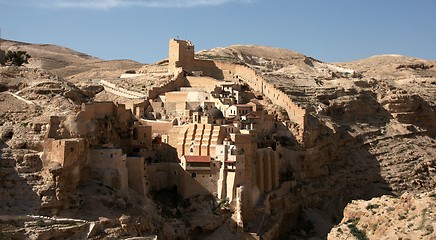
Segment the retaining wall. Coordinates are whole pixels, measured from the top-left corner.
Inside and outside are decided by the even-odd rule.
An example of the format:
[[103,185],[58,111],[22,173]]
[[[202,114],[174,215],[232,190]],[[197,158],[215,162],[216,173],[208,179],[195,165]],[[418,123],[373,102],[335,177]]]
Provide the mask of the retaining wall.
[[143,94],[125,89],[117,86],[114,84],[104,80],[100,80],[100,84],[104,86],[105,90],[116,95],[127,98],[134,99],[140,98],[144,98],[147,97]]
[[147,98],[152,99],[157,98],[159,95],[164,93],[177,90],[181,87],[187,86],[186,85],[186,79],[183,72],[184,71],[180,71],[174,74],[178,76],[173,80],[172,80],[165,84],[159,87],[153,87],[150,91],[149,89]]
[[[290,120],[298,124],[303,130],[307,123],[306,117],[307,111],[297,104],[293,102],[287,94],[276,88],[274,84],[270,83],[256,73],[256,71],[244,65],[227,63],[216,61],[196,60],[195,63],[197,67],[204,67],[202,70],[205,75],[213,77],[220,77],[223,79],[224,73],[228,74],[227,79],[237,82],[239,80],[241,80],[249,85],[254,90],[263,94],[273,101],[277,105],[283,108],[287,111]],[[220,76],[216,74],[218,68],[223,74]]]

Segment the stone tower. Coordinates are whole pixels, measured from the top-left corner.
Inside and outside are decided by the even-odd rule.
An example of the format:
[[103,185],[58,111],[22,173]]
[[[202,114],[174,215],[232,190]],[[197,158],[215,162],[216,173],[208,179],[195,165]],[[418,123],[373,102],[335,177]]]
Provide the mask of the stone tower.
[[190,41],[174,39],[171,39],[169,43],[169,71],[170,73],[174,73],[178,72],[178,68],[182,68],[182,70],[189,71],[187,72],[191,71],[194,65],[194,46]]

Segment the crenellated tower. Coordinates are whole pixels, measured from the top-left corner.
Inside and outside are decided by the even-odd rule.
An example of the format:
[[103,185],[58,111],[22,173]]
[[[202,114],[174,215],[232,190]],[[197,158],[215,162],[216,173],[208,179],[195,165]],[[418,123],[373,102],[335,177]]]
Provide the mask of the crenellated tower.
[[178,72],[179,68],[186,71],[191,71],[194,65],[194,45],[190,41],[174,39],[171,39],[169,43],[169,72],[174,73]]

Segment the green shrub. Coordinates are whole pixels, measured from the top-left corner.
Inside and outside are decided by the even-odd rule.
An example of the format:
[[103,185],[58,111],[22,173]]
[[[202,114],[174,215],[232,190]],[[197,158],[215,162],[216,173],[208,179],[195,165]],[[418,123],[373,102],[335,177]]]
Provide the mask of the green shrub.
[[380,205],[378,204],[370,204],[366,206],[366,209],[369,210],[376,209],[380,207]]
[[368,240],[368,237],[367,237],[365,232],[357,228],[356,224],[358,223],[359,219],[349,219],[351,220],[347,221],[347,225],[352,235],[358,239],[359,240]]
[[6,64],[9,65],[21,66],[25,63],[28,63],[28,59],[32,57],[24,51],[9,51],[6,53],[5,60]]

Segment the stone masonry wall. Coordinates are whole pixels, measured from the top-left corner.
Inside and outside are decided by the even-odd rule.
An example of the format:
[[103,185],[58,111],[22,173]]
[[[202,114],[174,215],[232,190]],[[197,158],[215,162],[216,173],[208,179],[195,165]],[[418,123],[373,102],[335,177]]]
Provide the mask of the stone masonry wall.
[[159,87],[155,87],[148,91],[148,98],[151,99],[157,98],[160,94],[177,90],[181,87],[185,86],[186,84],[186,79],[182,70],[180,72],[178,68],[175,73],[177,77],[173,80],[172,80],[165,84]]
[[227,70],[237,78],[237,80],[241,80],[246,83],[254,90],[259,92],[263,94],[273,101],[273,102],[286,110],[291,121],[297,123],[303,130],[307,123],[306,120],[306,110],[297,104],[292,101],[287,94],[274,87],[276,86],[268,82],[263,78],[256,73],[256,71],[244,65],[232,64],[221,62],[215,62],[217,67],[223,70]]

